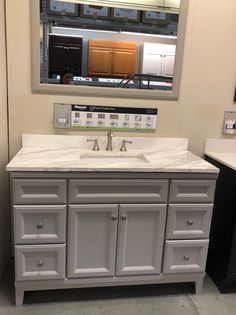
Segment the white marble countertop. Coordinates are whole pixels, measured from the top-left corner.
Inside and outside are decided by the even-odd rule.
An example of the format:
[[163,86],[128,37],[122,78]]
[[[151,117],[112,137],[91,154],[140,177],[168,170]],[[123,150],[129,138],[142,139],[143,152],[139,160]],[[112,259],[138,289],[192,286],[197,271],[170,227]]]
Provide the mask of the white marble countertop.
[[128,152],[119,152],[120,143],[123,138],[117,137],[113,139],[114,150],[108,152],[104,150],[106,141],[106,137],[99,137],[99,142],[101,150],[97,152],[91,150],[92,144],[87,142],[87,138],[93,138],[95,137],[72,136],[58,136],[36,135],[23,135],[22,147],[20,150],[7,166],[7,171],[56,171],[71,172],[77,171],[128,172],[169,172],[218,173],[218,169],[204,160],[188,151],[187,148],[188,143],[187,139],[140,137],[134,138],[126,137],[125,139],[133,141],[132,145],[127,144]]
[[210,157],[234,170],[236,170],[236,139],[206,139],[205,144],[204,154]]

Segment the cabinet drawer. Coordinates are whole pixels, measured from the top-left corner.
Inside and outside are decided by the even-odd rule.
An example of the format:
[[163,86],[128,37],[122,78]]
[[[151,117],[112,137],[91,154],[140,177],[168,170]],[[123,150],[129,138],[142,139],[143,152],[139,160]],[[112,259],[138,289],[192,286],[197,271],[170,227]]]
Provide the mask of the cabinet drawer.
[[45,206],[23,206],[19,205],[13,207],[14,215],[14,236],[16,244],[25,244],[48,243],[61,243],[65,242],[66,213],[66,206],[62,205],[55,206],[51,205]]
[[69,192],[69,199],[70,203],[134,203],[143,202],[147,203],[166,202],[167,198],[168,184],[168,180],[155,180],[115,179],[83,179],[79,180],[70,180]]
[[17,281],[26,280],[38,280],[57,279],[61,279],[65,278],[65,244],[58,244],[56,245],[18,245],[15,246],[15,259],[16,279]]
[[16,204],[64,204],[66,201],[66,180],[60,179],[13,179],[13,203]]
[[200,272],[204,272],[205,268],[209,240],[191,240],[179,241],[175,240],[173,241],[166,241],[165,251],[164,258],[163,273],[166,274],[177,273]]
[[213,204],[192,204],[194,205],[188,204],[170,204],[168,208],[168,215],[166,235],[166,239],[180,239],[203,238],[208,238],[210,229],[211,218],[212,216]]
[[215,187],[216,181],[214,180],[172,180],[171,183],[170,187],[170,191],[169,202],[204,202],[213,202],[214,198]]

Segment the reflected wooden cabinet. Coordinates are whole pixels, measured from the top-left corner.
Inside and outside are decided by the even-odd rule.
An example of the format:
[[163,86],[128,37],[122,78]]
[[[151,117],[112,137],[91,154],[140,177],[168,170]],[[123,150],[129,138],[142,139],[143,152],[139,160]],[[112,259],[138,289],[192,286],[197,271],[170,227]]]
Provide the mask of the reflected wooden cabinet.
[[131,73],[135,73],[136,63],[136,43],[127,41],[118,41],[104,40],[90,39],[89,42],[88,70],[88,76],[106,76],[123,77]]
[[81,75],[82,57],[82,43],[83,39],[80,37],[64,36],[54,35],[50,35],[49,40],[49,77],[53,77],[53,75],[60,75],[61,71],[67,68],[72,68],[75,75]]

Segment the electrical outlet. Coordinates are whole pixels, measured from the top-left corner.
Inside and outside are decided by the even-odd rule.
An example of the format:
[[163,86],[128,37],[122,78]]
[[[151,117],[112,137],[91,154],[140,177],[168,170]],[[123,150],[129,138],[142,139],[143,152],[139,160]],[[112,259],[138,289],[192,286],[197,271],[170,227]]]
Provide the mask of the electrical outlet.
[[229,135],[235,135],[236,133],[236,112],[230,111],[225,111],[223,125],[223,133]]

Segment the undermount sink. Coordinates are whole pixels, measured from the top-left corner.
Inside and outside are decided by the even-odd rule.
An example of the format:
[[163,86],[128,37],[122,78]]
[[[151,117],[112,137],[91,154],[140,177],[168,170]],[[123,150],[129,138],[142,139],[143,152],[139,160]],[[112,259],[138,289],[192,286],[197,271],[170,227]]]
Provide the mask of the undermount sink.
[[143,154],[119,153],[121,152],[114,153],[116,152],[90,152],[88,153],[84,153],[80,155],[80,159],[93,162],[96,163],[100,162],[101,163],[127,163],[149,163],[149,162],[145,157]]

